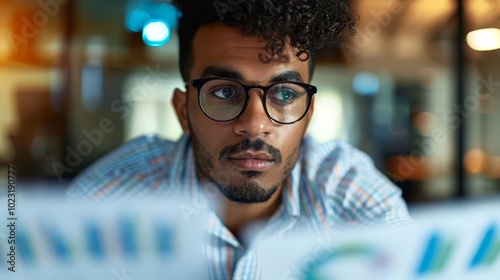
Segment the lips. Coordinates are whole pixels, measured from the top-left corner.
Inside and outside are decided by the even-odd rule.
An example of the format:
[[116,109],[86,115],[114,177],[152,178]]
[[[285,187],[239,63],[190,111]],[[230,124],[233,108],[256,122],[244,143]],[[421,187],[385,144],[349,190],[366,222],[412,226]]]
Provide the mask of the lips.
[[275,165],[275,159],[267,153],[259,152],[258,153],[252,152],[244,152],[240,153],[234,154],[227,159],[237,168],[241,170],[248,171],[258,171],[263,172],[268,170]]

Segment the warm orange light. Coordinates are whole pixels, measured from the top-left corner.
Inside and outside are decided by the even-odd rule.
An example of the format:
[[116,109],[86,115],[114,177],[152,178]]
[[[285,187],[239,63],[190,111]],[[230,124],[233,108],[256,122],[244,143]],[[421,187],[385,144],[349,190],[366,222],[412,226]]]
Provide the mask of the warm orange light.
[[483,172],[485,168],[486,156],[486,155],[482,150],[478,149],[471,149],[466,153],[464,161],[465,170],[469,173],[475,174]]
[[490,155],[488,158],[487,175],[491,178],[499,179],[500,177],[500,156],[496,156]]
[[435,130],[436,125],[437,121],[435,114],[431,112],[420,112],[414,115],[414,124],[421,134],[425,136],[432,136],[432,135]]

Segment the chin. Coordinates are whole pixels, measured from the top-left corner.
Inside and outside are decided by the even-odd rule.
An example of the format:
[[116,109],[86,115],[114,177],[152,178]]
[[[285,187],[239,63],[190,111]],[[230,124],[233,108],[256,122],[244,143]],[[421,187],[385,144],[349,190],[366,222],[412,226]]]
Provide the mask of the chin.
[[274,194],[277,190],[279,185],[278,184],[265,187],[261,184],[254,180],[251,180],[241,185],[228,185],[224,186],[218,185],[219,190],[228,200],[239,203],[246,204],[263,203],[268,201]]

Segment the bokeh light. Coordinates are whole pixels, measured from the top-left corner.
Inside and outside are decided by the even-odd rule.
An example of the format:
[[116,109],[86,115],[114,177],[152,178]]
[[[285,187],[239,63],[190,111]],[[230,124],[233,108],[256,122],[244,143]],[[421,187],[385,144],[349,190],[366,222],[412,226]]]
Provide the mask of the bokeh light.
[[378,91],[379,93],[380,86],[380,82],[377,76],[371,73],[366,72],[362,72],[357,74],[356,74],[353,79],[353,89],[356,94],[365,95],[373,95],[377,94]]
[[150,46],[156,47],[165,45],[170,39],[171,34],[171,30],[169,25],[166,21],[162,20],[150,20],[144,25],[143,34],[143,39],[146,44]]
[[151,19],[150,15],[147,13],[143,11],[138,10],[132,12],[128,14],[127,15],[125,24],[128,31],[135,32],[139,32],[143,30],[144,25],[147,21]]
[[483,150],[477,149],[471,149],[466,153],[464,161],[465,168],[468,173],[477,174],[483,172],[485,168],[485,164],[487,157]]
[[496,28],[487,28],[475,30],[469,33],[466,38],[468,45],[473,49],[479,51],[487,51],[491,50],[500,49],[500,29]]

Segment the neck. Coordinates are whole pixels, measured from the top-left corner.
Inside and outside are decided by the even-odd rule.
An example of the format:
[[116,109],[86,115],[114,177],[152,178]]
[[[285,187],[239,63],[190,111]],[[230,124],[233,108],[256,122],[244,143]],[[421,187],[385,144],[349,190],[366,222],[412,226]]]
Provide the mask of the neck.
[[[248,204],[244,204],[232,201],[228,199],[218,190],[211,190],[210,193],[217,192],[220,194],[217,201],[218,205],[214,210],[228,229],[240,240],[241,234],[245,227],[254,222],[260,221],[264,221],[271,217],[277,210],[281,202],[281,194],[283,187],[282,183],[267,202]],[[215,188],[212,183],[208,182],[205,176],[198,174],[200,181],[204,188]]]
[[231,201],[224,197],[221,207],[217,212],[228,229],[239,239],[240,239],[242,231],[247,226],[254,222],[267,220],[276,212],[281,202],[281,192],[283,187],[283,183],[268,201],[262,203],[248,204],[243,204]]

